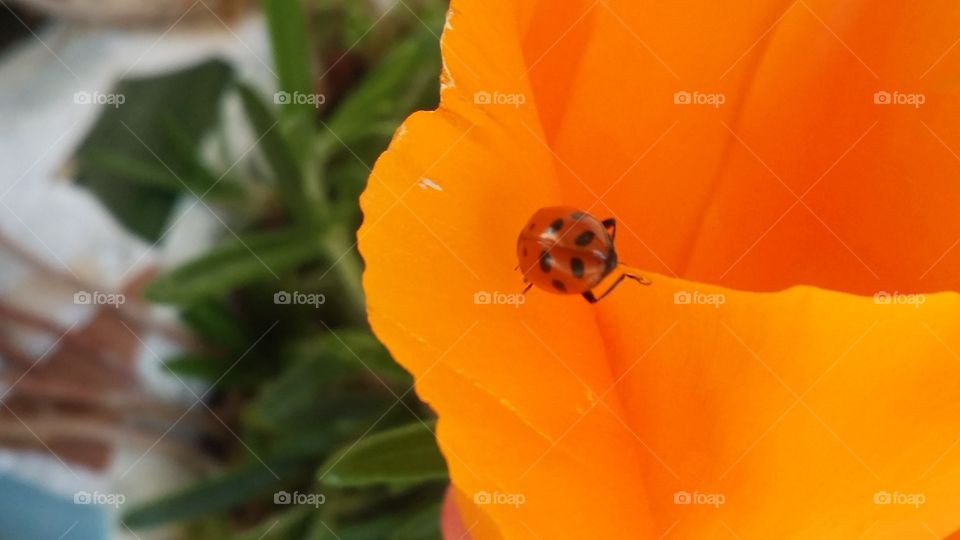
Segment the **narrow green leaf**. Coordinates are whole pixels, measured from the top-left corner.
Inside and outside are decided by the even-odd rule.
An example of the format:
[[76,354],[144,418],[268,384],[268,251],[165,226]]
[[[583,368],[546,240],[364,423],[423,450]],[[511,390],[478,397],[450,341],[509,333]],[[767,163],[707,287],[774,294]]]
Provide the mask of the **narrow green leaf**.
[[380,515],[367,519],[360,523],[338,526],[334,526],[320,519],[316,519],[312,527],[305,538],[307,540],[382,540],[389,537],[401,522],[399,516],[392,514]]
[[204,355],[187,353],[163,360],[164,367],[171,372],[180,376],[199,379],[210,382],[218,380],[229,368],[229,364],[226,364],[220,359]]
[[388,383],[394,383],[407,387],[413,382],[407,371],[394,361],[388,351],[368,329],[346,329],[338,329],[333,332],[318,333],[309,337],[291,343],[287,355],[292,358],[301,358],[310,359],[363,373],[371,372]]
[[[435,37],[428,32],[423,32],[409,38],[395,46],[369,73],[363,81],[337,108],[326,123],[326,129],[336,134],[334,147],[339,148],[340,142],[351,148],[362,147],[365,139],[372,136],[386,143],[389,136],[384,137],[383,125],[388,124],[396,127],[402,119],[418,107],[433,105],[438,98],[436,89],[440,68],[439,46]],[[373,148],[370,153],[378,153],[383,148]],[[375,155],[361,157],[372,160]]]
[[196,196],[201,197],[213,196],[235,199],[244,192],[237,184],[231,183],[229,179],[213,173],[202,160],[202,156],[198,152],[190,134],[173,118],[168,117],[162,124],[162,128],[167,134],[170,141],[170,151],[184,165],[186,172],[181,178],[188,186],[191,193]]
[[280,82],[279,91],[286,94],[285,99],[273,99],[280,107],[284,125],[281,131],[292,137],[294,154],[303,157],[313,130],[313,119],[316,109],[306,101],[294,99],[297,95],[306,96],[314,94],[313,75],[311,56],[311,46],[307,30],[307,21],[303,2],[287,0],[260,0],[269,25],[274,62]]
[[252,343],[254,338],[249,335],[245,327],[240,324],[236,317],[235,311],[221,298],[203,298],[186,306],[181,312],[181,318],[193,332],[212,343],[226,347],[237,353],[245,351]]
[[423,509],[414,513],[390,536],[390,540],[441,540],[440,525],[440,517],[441,505],[438,503],[430,505]]
[[130,181],[139,183],[146,187],[161,189],[173,193],[181,193],[186,191],[184,184],[160,164],[145,162],[119,154],[97,150],[90,153],[87,158],[89,164],[111,174],[125,177]]
[[321,253],[314,235],[297,231],[285,230],[277,232],[258,233],[240,240],[230,241],[198,259],[156,278],[145,288],[144,295],[150,300],[163,303],[190,303],[198,299],[221,295],[235,288],[260,280],[276,280],[280,274],[319,257]]
[[173,194],[188,194],[200,196],[208,193],[211,198],[236,199],[243,193],[237,185],[224,182],[214,182],[208,177],[185,172],[179,175],[175,175],[158,163],[143,162],[123,155],[97,150],[87,156],[88,164],[97,168],[108,174],[125,178],[131,182],[139,184],[146,188],[163,190]]
[[233,540],[303,540],[315,511],[314,507],[296,506],[291,509],[281,513],[271,515],[260,525],[233,537]]
[[345,447],[330,458],[320,469],[320,480],[329,485],[349,487],[389,484],[393,485],[447,479],[447,471],[445,462],[437,446],[430,424],[416,423],[371,435]]
[[266,16],[270,32],[274,60],[282,91],[292,92],[310,93],[312,88],[312,73],[310,57],[310,45],[308,40],[306,19],[302,3],[285,0],[261,0],[261,6]]
[[169,522],[186,520],[211,513],[224,511],[244,502],[276,492],[285,483],[298,476],[309,461],[301,457],[285,457],[266,460],[266,466],[258,461],[234,468],[223,474],[200,482],[183,490],[135,508],[124,514],[123,520],[126,525],[133,528],[145,528]]
[[276,129],[278,121],[270,108],[253,88],[244,84],[238,84],[238,90],[249,120],[259,141],[260,149],[271,168],[276,185],[285,206],[302,225],[311,223],[313,212],[304,190],[304,175],[300,164],[287,139],[280,130]]

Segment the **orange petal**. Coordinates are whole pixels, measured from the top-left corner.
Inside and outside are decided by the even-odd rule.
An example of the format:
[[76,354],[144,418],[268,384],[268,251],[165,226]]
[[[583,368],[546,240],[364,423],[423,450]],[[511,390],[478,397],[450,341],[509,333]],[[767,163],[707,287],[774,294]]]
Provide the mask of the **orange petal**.
[[457,507],[456,494],[455,488],[450,487],[447,491],[442,504],[441,513],[441,529],[442,535],[445,540],[470,540],[469,532],[464,525],[460,512]]
[[[960,204],[960,134],[955,74],[960,68],[960,53],[956,48],[960,9],[954,2],[934,1],[919,10],[907,5],[879,5],[869,1],[843,2],[782,0],[754,3],[752,9],[734,9],[723,3],[699,1],[677,4],[648,1],[587,1],[538,3],[528,31],[519,37],[546,141],[555,155],[563,200],[619,217],[626,229],[620,242],[635,264],[667,273],[753,290],[773,290],[801,282],[864,294],[886,289],[935,291],[960,288],[960,223],[955,210]],[[725,102],[719,107],[674,105],[674,92],[722,93]],[[877,91],[923,96],[922,106],[874,104]]]
[[[371,325],[397,359],[416,375],[418,393],[440,413],[439,438],[457,490],[480,505],[460,501],[475,538],[654,538],[669,530],[684,538],[733,533],[742,537],[885,535],[904,538],[958,530],[960,406],[960,299],[949,293],[927,295],[923,304],[887,305],[847,294],[811,288],[763,293],[742,292],[657,276],[649,289],[626,284],[595,308],[576,298],[532,292],[523,306],[475,303],[477,292],[515,294],[522,286],[512,269],[515,235],[534,209],[563,202],[618,216],[623,229],[617,240],[622,257],[643,267],[765,292],[800,281],[851,292],[954,288],[960,260],[948,254],[921,276],[960,231],[960,220],[945,215],[956,189],[946,182],[951,156],[937,160],[912,131],[895,129],[899,122],[916,121],[917,111],[866,105],[849,96],[876,86],[852,67],[906,65],[905,53],[886,40],[871,41],[872,23],[899,21],[893,34],[911,53],[925,54],[956,25],[957,9],[878,14],[868,3],[771,2],[750,14],[700,1],[684,10],[651,2],[454,2],[444,39],[445,81],[441,110],[411,116],[376,167],[361,203],[366,217],[360,234]],[[728,101],[719,109],[674,106],[671,94],[683,88],[722,91]],[[796,201],[777,176],[799,195],[831,165],[831,192],[796,203],[809,217],[775,218]],[[833,117],[821,100],[778,102],[774,91],[821,94],[825,81],[833,79],[839,89]],[[675,304],[677,291],[711,295],[724,294],[723,306]],[[941,90],[953,59],[947,54],[923,81]],[[886,491],[899,503],[925,496],[919,507],[874,504],[874,494]],[[720,506],[673,504],[679,490],[699,501],[724,499]],[[918,165],[888,150],[902,146],[931,160]],[[858,123],[871,111],[881,119],[872,130]],[[901,178],[911,178],[909,197],[896,189]],[[873,212],[901,202],[902,213]],[[868,133],[849,153],[857,131]],[[907,40],[922,33],[924,46]],[[942,227],[926,226],[933,215]]]
[[[744,538],[789,536],[857,538],[870,531],[870,537],[906,538],[948,534],[960,527],[960,452],[955,448],[960,434],[960,295],[895,296],[889,305],[867,298],[809,288],[795,288],[775,293],[745,293],[663,278],[648,289],[622,291],[600,310],[599,320],[614,370],[623,378],[614,390],[628,412],[625,420],[649,453],[641,464],[657,530],[673,527],[677,537],[700,537],[729,529]],[[724,495],[721,507],[675,504],[673,494],[680,492]],[[923,498],[919,506],[874,504],[874,495],[886,492],[902,504],[914,493]],[[676,304],[673,291],[693,292],[702,304]]]

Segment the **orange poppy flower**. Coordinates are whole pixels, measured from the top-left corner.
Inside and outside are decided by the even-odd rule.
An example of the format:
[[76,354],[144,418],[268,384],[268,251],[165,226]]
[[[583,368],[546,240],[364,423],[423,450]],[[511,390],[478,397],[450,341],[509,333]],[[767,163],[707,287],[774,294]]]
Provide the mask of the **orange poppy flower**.
[[[377,164],[362,200],[365,222],[359,233],[371,325],[396,358],[416,376],[418,392],[439,414],[438,437],[448,463],[463,524],[473,538],[609,538],[946,537],[960,528],[960,298],[960,193],[960,82],[960,6],[939,0],[914,5],[864,1],[770,0],[745,7],[710,1],[586,0],[548,1],[454,0],[442,44],[445,63],[441,107],[409,118]],[[520,276],[514,269],[516,234],[536,209],[561,203],[618,220],[617,252],[654,282],[649,288],[627,282],[598,304],[534,289],[519,306]]]

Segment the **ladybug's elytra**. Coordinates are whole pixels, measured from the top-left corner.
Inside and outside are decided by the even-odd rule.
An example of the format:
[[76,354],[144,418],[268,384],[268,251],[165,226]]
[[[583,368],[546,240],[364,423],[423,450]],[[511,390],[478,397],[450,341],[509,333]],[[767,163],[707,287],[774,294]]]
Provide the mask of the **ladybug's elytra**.
[[517,256],[526,284],[525,293],[534,285],[547,291],[558,294],[581,294],[588,302],[595,303],[610,293],[627,277],[645,285],[651,284],[646,278],[627,272],[620,275],[612,285],[598,297],[593,296],[592,289],[617,268],[619,263],[614,244],[617,222],[612,218],[602,221],[591,215],[575,208],[558,206],[543,208],[534,213],[522,230],[517,240]]

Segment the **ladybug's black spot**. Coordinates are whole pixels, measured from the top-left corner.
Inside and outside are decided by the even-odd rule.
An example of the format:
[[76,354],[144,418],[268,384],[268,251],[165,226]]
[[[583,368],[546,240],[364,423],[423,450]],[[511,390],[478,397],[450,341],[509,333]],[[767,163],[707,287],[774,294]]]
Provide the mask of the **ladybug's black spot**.
[[579,279],[583,277],[584,269],[584,262],[579,258],[575,257],[570,260],[570,266],[573,276]]
[[581,247],[586,246],[592,242],[596,235],[591,231],[587,230],[579,234],[575,239],[575,244]]
[[558,218],[551,223],[549,228],[550,232],[555,233],[559,232],[563,226],[564,222],[562,218]]
[[578,211],[571,213],[570,217],[576,221],[577,221],[581,220],[585,215],[583,212]]
[[528,228],[529,231],[533,231],[536,225],[534,222],[531,222]]
[[566,291],[566,287],[562,281],[556,280],[552,280],[552,284],[555,289],[559,291],[564,292]]
[[553,263],[553,259],[551,255],[547,251],[543,251],[540,255],[539,260],[539,264],[542,271],[546,273],[550,271],[552,267]]

